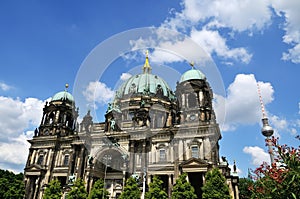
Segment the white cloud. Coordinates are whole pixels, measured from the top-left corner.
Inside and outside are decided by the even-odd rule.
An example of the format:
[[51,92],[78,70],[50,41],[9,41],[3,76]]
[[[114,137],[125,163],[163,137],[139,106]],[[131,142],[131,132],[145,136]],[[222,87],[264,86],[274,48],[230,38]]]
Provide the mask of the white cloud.
[[128,73],[122,73],[120,77],[121,80],[124,81],[130,78],[132,75]]
[[[221,96],[215,96],[214,107],[217,115],[218,123],[223,124],[222,130],[227,131],[234,130],[238,125],[253,124],[259,122],[262,117],[262,114],[259,99],[257,87],[257,82],[253,74],[238,74],[235,78],[234,83],[230,84],[227,90],[227,97],[225,98]],[[264,104],[266,105],[273,101],[273,95],[274,91],[272,85],[269,83],[259,82],[260,86],[261,93]],[[219,120],[218,115],[224,115],[225,106],[226,106],[225,121]]]
[[[299,10],[300,4],[299,0],[244,0],[189,0],[182,0],[182,9],[177,12],[172,12],[170,17],[165,20],[161,26],[162,27],[183,32],[193,37],[193,29],[203,30],[210,31],[210,37],[205,41],[211,41],[208,43],[204,43],[204,47],[207,47],[208,52],[212,52],[215,51],[217,56],[221,56],[222,58],[240,60],[245,63],[249,63],[251,56],[245,57],[240,55],[250,54],[243,47],[235,48],[223,44],[226,44],[225,36],[217,34],[217,30],[228,30],[231,37],[228,38],[234,39],[235,32],[248,32],[249,36],[253,36],[254,32],[262,32],[269,27],[272,22],[274,12],[286,21],[279,27],[285,31],[283,38],[283,42],[288,44],[292,47],[282,54],[282,60],[289,61],[296,63],[300,63],[300,14]],[[214,48],[213,41],[221,41],[223,46],[220,49]],[[202,32],[202,38],[205,37],[204,32]],[[201,40],[200,45],[206,40]],[[210,38],[214,38],[217,40],[210,40]],[[222,52],[217,53],[218,50]]]
[[30,146],[30,145],[27,141],[27,139],[29,139],[33,136],[33,131],[28,131],[26,134],[22,134],[15,138],[11,138],[10,137],[9,142],[1,142],[0,145],[0,155],[1,163],[9,164],[24,165],[26,162],[28,154],[28,150]]
[[87,87],[86,90],[83,91],[83,94],[88,102],[92,102],[94,103],[96,102],[102,105],[107,104],[112,99],[114,95],[114,91],[108,87],[107,86],[107,85],[101,82],[97,81],[93,82],[90,82]]
[[283,42],[289,44],[293,47],[287,51],[289,52],[287,52],[283,53],[282,59],[285,60],[289,60],[295,63],[300,63],[300,27],[300,11],[299,13],[300,1],[298,0],[291,0],[287,1],[283,0],[272,0],[272,5],[276,12],[278,16],[284,17],[285,21],[285,23],[283,26],[284,32],[285,30],[285,34],[283,37]]
[[[152,37],[135,40],[130,41],[132,51],[150,48],[148,47],[153,47],[154,51],[150,53],[150,58],[152,63],[164,63],[181,62],[186,60],[189,62],[193,61],[197,64],[202,64],[206,62],[211,60],[210,56],[192,39],[184,35],[174,31],[160,27],[154,30]],[[131,53],[135,59],[137,53]]]
[[5,139],[9,137],[15,137],[19,135],[29,128],[33,126],[38,126],[41,120],[43,107],[44,106],[44,102],[38,99],[34,98],[26,98],[23,102],[19,99],[12,99],[14,98],[0,96],[0,140]]
[[270,157],[268,153],[266,152],[261,148],[257,146],[246,146],[245,148],[244,146],[243,152],[251,155],[251,162],[254,166],[258,166],[262,164],[264,162],[270,163]]
[[298,64],[299,62],[300,64],[300,44],[298,44],[293,47],[294,48],[288,49],[288,50],[287,54],[285,51],[282,55],[282,59],[286,61],[290,60],[291,61],[294,63]]
[[4,83],[1,83],[0,81],[0,89],[4,91],[7,91],[11,89],[12,87]]
[[196,0],[183,0],[183,9],[181,13],[176,16],[191,21],[193,24],[209,20],[211,21],[215,21],[221,25],[227,27],[231,28],[237,31],[242,31],[256,29],[262,29],[270,23],[272,14],[269,5],[270,0],[213,0],[215,1],[208,0],[204,0],[200,1]]
[[288,127],[288,123],[286,119],[282,119],[275,115],[272,115],[270,118],[270,120],[276,129],[281,130],[287,129]]
[[237,61],[241,61],[247,64],[250,62],[252,55],[244,48],[236,48],[230,49],[226,43],[226,39],[220,35],[218,31],[214,30],[211,30],[203,29],[199,31],[195,29],[194,28],[191,32],[191,38],[207,51],[209,54],[216,53],[217,56],[222,57],[226,59],[232,59]]
[[27,98],[23,101],[19,99],[12,99],[14,98],[0,96],[0,160],[0,164],[2,169],[7,169],[11,170],[15,172],[21,172],[24,167],[28,153],[29,144],[26,140],[32,137],[34,131],[26,131],[36,128],[40,123],[42,115],[43,108],[45,101],[40,100],[35,98]]

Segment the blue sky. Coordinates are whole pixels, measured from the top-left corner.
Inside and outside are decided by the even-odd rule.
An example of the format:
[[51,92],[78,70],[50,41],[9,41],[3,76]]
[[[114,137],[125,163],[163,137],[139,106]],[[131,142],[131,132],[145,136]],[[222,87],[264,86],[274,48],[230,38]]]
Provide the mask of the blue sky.
[[[202,48],[213,61],[221,75],[225,90],[225,95],[215,95],[215,107],[217,115],[227,112],[225,119],[217,118],[222,127],[221,156],[226,156],[231,165],[235,159],[241,176],[246,176],[248,168],[256,168],[263,160],[268,161],[264,139],[260,132],[262,116],[255,82],[260,83],[262,95],[270,122],[275,130],[275,134],[280,137],[280,142],[298,146],[298,141],[294,138],[300,131],[299,109],[300,95],[298,91],[300,68],[300,15],[298,11],[300,4],[298,0],[256,0],[252,1],[202,0],[128,1],[68,1],[0,1],[0,8],[0,160],[0,168],[21,172],[26,161],[28,145],[25,140],[32,136],[32,130],[39,125],[42,110],[45,101],[55,93],[64,89],[65,83],[70,83],[70,92],[77,81],[76,76],[93,49],[101,48],[104,41],[111,41],[111,36],[137,28],[155,27],[157,31],[161,28],[170,29],[188,37]],[[94,117],[101,120],[107,102],[111,100],[117,83],[125,79],[143,64],[143,55],[139,53],[127,53],[131,56],[121,56],[109,66],[101,77],[85,87],[86,91],[82,96],[88,100],[92,93],[96,107]],[[150,61],[152,65],[169,67],[179,74],[189,69],[188,62],[150,48]],[[196,53],[187,45],[179,45],[183,52],[192,55]],[[157,40],[157,48],[166,49],[166,43]],[[146,45],[148,41],[135,41],[135,46]],[[85,114],[87,107],[80,107],[81,117]],[[221,108],[225,105],[226,109]]]

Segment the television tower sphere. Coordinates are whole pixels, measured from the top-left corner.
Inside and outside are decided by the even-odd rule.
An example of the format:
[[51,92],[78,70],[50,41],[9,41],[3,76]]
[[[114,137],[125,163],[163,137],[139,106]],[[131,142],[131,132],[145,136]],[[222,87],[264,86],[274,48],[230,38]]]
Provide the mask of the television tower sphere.
[[269,125],[268,120],[268,118],[264,118],[262,119],[263,125],[263,126],[261,130],[262,134],[266,137],[268,137],[272,136],[274,132],[273,128]]

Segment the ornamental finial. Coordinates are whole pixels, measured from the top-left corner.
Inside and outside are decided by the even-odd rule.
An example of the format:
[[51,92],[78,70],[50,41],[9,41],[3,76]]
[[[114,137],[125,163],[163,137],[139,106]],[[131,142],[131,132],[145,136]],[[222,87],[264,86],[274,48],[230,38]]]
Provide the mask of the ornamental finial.
[[149,59],[148,54],[149,56],[149,52],[147,49],[145,53],[146,57],[145,62],[143,68],[143,73],[150,73],[152,69],[149,63]]
[[193,61],[191,62],[190,63],[191,68],[192,67],[193,70],[194,68],[194,61]]
[[69,86],[69,84],[67,82],[65,85],[65,90],[66,92]]

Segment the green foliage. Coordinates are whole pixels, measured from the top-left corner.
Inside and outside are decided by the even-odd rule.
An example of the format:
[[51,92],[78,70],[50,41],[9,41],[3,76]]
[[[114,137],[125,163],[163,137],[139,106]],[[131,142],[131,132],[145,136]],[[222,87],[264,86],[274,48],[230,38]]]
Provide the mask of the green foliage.
[[253,186],[253,182],[254,183],[251,179],[247,178],[241,178],[240,177],[238,186],[239,188],[239,198],[242,199],[250,199],[251,197],[251,190],[249,190],[249,187]]
[[21,199],[24,197],[25,191],[23,180],[23,176],[24,177],[22,173],[18,174],[13,174],[15,173],[5,170],[1,170],[0,168],[0,198],[5,199]]
[[84,181],[82,179],[78,178],[74,183],[74,185],[73,185],[71,190],[68,194],[68,195],[67,199],[86,199],[88,195],[84,185]]
[[203,193],[202,196],[203,199],[208,199],[212,198],[217,199],[230,199],[231,197],[229,193],[229,188],[227,184],[226,185],[226,180],[224,176],[221,173],[217,167],[206,173],[205,179],[205,183],[203,187],[202,188]]
[[253,177],[255,181],[253,185],[248,188],[252,191],[252,198],[266,198],[289,199],[295,199],[299,198],[300,188],[300,147],[296,148],[285,145],[279,145],[278,140],[273,137],[271,141],[272,141],[274,147],[275,161],[271,166],[266,163],[264,163],[254,171],[255,176]]
[[103,179],[98,179],[100,180],[97,180],[93,186],[93,187],[90,193],[88,198],[91,199],[101,199],[103,198],[103,194],[104,194],[104,198],[108,199],[109,197],[109,193],[104,187],[104,183]]
[[154,175],[153,180],[149,185],[149,192],[146,193],[145,198],[148,199],[167,199],[168,197],[167,193],[165,191],[162,186],[163,182],[163,181],[158,178],[160,177],[155,176]]
[[62,195],[61,184],[59,181],[60,180],[55,179],[51,181],[50,182],[45,190],[43,197],[43,199],[60,199]]
[[126,184],[122,193],[119,198],[120,199],[140,199],[141,192],[138,186],[138,183],[136,179],[132,177],[131,177],[127,179]]
[[197,196],[193,187],[186,179],[187,175],[188,174],[184,173],[183,174],[179,176],[179,177],[176,181],[176,183],[173,188],[172,193],[172,199],[196,199],[197,197]]

